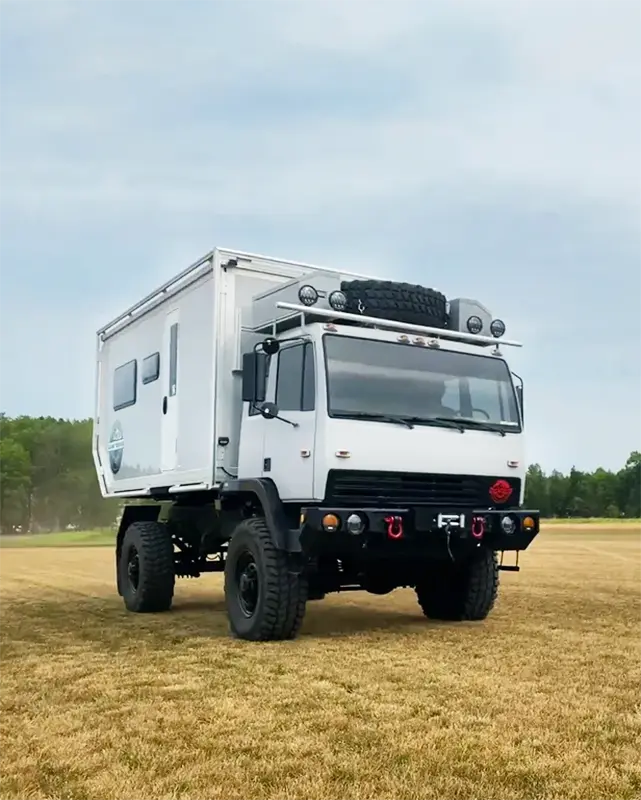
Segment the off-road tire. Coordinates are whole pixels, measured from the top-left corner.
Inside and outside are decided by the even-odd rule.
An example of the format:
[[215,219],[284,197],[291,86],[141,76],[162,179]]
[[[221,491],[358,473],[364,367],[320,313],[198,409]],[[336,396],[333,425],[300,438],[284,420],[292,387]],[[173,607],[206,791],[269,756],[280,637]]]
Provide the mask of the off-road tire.
[[[231,632],[235,637],[253,641],[283,640],[296,638],[305,614],[308,591],[307,578],[302,574],[297,574],[290,570],[286,554],[275,547],[265,520],[259,517],[244,520],[236,527],[228,548],[225,565],[225,599]],[[237,571],[242,559],[252,558],[258,577],[258,596],[255,608],[249,617],[244,610]]]
[[476,621],[485,619],[493,608],[498,593],[499,577],[497,556],[494,551],[483,548],[469,561],[462,564],[452,564],[445,568],[441,566],[431,569],[415,587],[418,601],[426,617],[437,620],[448,620],[453,621],[472,620]]
[[368,280],[341,281],[341,290],[345,293],[347,300],[346,312],[406,323],[446,329],[448,322],[446,296],[436,290],[413,284],[388,281]]
[[[174,559],[172,539],[164,524],[158,522],[146,521],[132,523],[126,530],[120,549],[118,563],[118,583],[126,608],[130,611],[140,613],[168,611],[172,605],[175,583]],[[134,561],[137,554],[138,570],[137,586],[133,578],[134,568],[130,571],[130,566]]]

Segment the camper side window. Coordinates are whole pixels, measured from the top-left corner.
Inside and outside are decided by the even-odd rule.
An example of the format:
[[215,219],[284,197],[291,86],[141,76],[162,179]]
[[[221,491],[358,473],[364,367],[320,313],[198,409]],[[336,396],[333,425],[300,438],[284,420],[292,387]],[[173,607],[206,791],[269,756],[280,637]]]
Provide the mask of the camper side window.
[[315,409],[315,383],[313,346],[310,342],[303,345],[297,345],[281,350],[278,356],[278,366],[276,396],[276,404],[280,410],[302,411],[310,411]]
[[159,352],[156,352],[144,359],[142,363],[142,383],[147,384],[157,380],[159,376],[159,364],[160,356]]
[[137,361],[134,359],[116,368],[114,372],[113,397],[113,407],[116,411],[135,404],[136,400],[137,368]]

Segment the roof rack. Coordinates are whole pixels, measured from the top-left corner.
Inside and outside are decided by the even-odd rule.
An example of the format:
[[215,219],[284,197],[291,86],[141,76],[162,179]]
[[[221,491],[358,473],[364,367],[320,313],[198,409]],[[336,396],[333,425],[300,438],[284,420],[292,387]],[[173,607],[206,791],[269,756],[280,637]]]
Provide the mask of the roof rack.
[[110,322],[100,328],[97,332],[97,336],[104,337],[107,332],[125,320],[129,320],[135,315],[140,313],[161,297],[165,295],[171,290],[176,288],[178,284],[182,283],[186,284],[188,279],[193,279],[201,275],[193,276],[195,272],[206,265],[205,273],[210,268],[215,252],[212,250],[204,256],[193,263],[159,287],[123,312],[117,317]]
[[342,320],[359,323],[393,331],[417,333],[446,339],[450,339],[475,344],[484,344],[503,345],[517,347],[522,347],[522,343],[515,341],[450,330],[393,321],[385,319],[319,308],[311,309],[306,306],[281,301],[277,301],[276,306],[280,308],[300,313],[305,317],[311,313],[315,316],[337,321]]

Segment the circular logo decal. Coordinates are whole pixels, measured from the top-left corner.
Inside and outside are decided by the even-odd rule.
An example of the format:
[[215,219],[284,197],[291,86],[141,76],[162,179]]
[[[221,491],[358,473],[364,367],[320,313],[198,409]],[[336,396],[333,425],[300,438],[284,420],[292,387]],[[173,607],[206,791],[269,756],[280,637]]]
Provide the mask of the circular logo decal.
[[116,421],[113,426],[107,447],[111,471],[115,474],[118,473],[122,465],[124,445],[124,437],[120,423]]

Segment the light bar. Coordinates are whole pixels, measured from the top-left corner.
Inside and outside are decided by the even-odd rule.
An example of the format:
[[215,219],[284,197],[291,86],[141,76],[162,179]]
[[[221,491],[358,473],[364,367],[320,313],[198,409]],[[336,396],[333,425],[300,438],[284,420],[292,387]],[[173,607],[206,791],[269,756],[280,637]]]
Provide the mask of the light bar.
[[[397,330],[404,332],[414,332],[472,343],[484,342],[495,346],[499,343],[496,338],[450,330],[399,322],[367,316],[318,308],[312,308],[283,301],[276,301],[276,307],[304,314],[309,314],[334,320],[343,320],[373,325],[383,329]],[[516,341],[500,339],[500,345],[523,347],[522,343]]]

